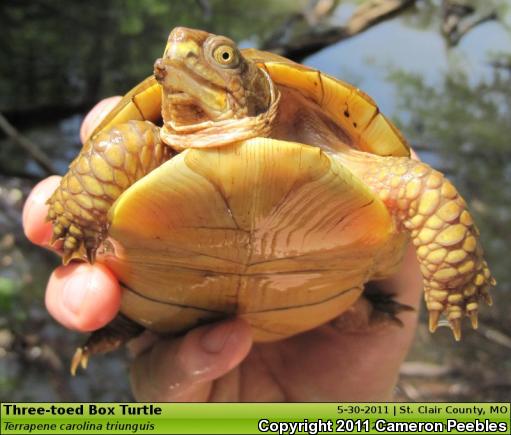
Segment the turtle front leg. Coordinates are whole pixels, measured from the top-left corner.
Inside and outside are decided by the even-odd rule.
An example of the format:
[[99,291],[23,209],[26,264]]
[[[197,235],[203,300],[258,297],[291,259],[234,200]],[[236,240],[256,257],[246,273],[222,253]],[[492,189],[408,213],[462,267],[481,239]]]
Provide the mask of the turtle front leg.
[[479,232],[468,210],[465,202],[456,189],[442,174],[424,163],[406,158],[359,155],[353,159],[356,174],[360,177],[376,192],[396,218],[399,229],[409,231],[415,248],[423,277],[426,304],[429,311],[429,328],[432,332],[436,330],[440,314],[445,313],[457,341],[461,338],[461,320],[464,315],[469,316],[473,329],[477,328],[479,303],[483,299],[489,306],[492,302],[488,289],[496,283],[483,256],[483,252],[479,239]]
[[128,187],[171,157],[172,153],[171,149],[161,142],[158,128],[150,122],[140,121],[130,121],[99,133],[87,142],[78,156],[71,164],[67,173],[62,179],[59,186],[48,201],[49,209],[47,219],[53,223],[53,232],[52,243],[58,240],[63,240],[63,263],[67,264],[72,259],[82,259],[86,256],[90,263],[94,262],[96,250],[106,235],[108,210],[113,203]]

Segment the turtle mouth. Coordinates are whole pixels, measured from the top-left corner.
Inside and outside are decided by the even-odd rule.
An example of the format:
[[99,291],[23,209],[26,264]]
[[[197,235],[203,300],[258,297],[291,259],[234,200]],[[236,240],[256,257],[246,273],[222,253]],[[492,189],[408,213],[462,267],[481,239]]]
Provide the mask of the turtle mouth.
[[182,91],[175,91],[167,94],[167,101],[170,103],[168,107],[169,118],[166,122],[167,125],[174,130],[178,130],[184,128],[189,128],[210,121],[210,117],[203,107],[194,96]]
[[154,74],[163,87],[170,117],[167,121],[168,126],[174,129],[181,127],[192,126],[206,122],[214,122],[223,119],[229,110],[227,90],[189,68],[182,61],[165,59],[157,64]]
[[167,97],[170,103],[174,105],[189,105],[196,104],[196,100],[194,97],[187,93],[183,91],[179,90],[174,90],[169,92]]
[[196,98],[192,95],[191,95],[183,89],[176,86],[169,85],[166,89],[167,91],[167,98],[171,104],[197,104]]
[[179,104],[191,103],[195,101],[192,96],[182,91],[177,90],[169,92],[169,99],[172,103]]

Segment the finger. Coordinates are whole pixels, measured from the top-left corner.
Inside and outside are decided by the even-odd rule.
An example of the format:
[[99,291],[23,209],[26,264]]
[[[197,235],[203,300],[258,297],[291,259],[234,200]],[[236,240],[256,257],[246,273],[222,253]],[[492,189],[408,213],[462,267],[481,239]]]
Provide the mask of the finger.
[[390,294],[395,295],[398,302],[418,309],[420,304],[420,297],[422,293],[423,285],[423,281],[416,255],[415,247],[410,243],[404,256],[399,272],[390,278],[382,281],[379,284],[382,290]]
[[92,331],[105,325],[113,319],[120,308],[121,290],[116,277],[104,265],[97,263],[93,265],[84,263],[58,267],[52,274],[47,285],[45,302],[48,310],[55,319],[68,328],[83,331]]
[[160,341],[147,352],[139,356],[134,362],[131,372],[131,383],[135,398],[140,401],[206,401],[209,395],[212,381],[224,375],[243,361],[252,347],[252,339],[250,327],[241,319],[232,319],[194,329],[182,338],[173,340]]
[[136,357],[146,351],[154,345],[161,337],[154,333],[146,329],[144,332],[135,338],[129,341],[126,346],[129,352],[132,357]]
[[48,207],[46,202],[60,183],[61,177],[57,176],[52,176],[43,180],[36,185],[28,197],[23,208],[22,219],[24,231],[26,236],[32,243],[43,246],[48,247],[52,236],[52,227],[51,222],[46,221],[46,217],[48,212]]
[[85,143],[94,130],[100,123],[104,118],[117,104],[121,100],[121,96],[114,96],[102,100],[95,105],[89,112],[85,117],[82,123],[80,131],[80,136],[82,143]]

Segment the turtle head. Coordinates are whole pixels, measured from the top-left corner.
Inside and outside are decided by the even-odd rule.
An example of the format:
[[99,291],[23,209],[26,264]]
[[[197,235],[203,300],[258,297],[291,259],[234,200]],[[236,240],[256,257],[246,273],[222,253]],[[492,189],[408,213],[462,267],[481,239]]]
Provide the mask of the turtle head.
[[[164,124],[162,131],[164,141],[179,148],[191,147],[216,146],[251,137],[269,135],[268,127],[276,111],[273,107],[278,100],[278,92],[267,72],[261,69],[253,62],[243,56],[234,42],[227,37],[211,34],[203,31],[179,27],[171,32],[162,58],[155,60],[154,73],[163,90],[162,113]],[[259,131],[265,123],[267,132]]]

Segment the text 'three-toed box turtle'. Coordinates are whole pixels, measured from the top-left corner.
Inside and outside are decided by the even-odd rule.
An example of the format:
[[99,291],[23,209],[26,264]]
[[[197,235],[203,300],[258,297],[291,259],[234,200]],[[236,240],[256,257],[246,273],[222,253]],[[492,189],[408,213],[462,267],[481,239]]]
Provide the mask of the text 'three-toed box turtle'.
[[93,262],[100,246],[101,260],[117,275],[124,289],[120,318],[95,333],[75,357],[74,366],[86,364],[88,354],[115,348],[133,332],[146,328],[161,333],[180,333],[201,323],[233,315],[241,316],[252,326],[255,339],[261,341],[280,339],[316,327],[341,314],[362,295],[366,283],[396,274],[410,238],[414,245],[423,275],[430,330],[436,330],[440,314],[445,313],[456,339],[460,339],[462,318],[467,315],[475,329],[480,300],[492,303],[488,290],[495,282],[483,258],[478,231],[459,193],[441,173],[412,158],[404,138],[367,95],[346,83],[273,54],[251,49],[240,51],[230,38],[178,27],[171,32],[163,57],[155,62],[153,75],[129,92],[90,137],[49,201],[49,218],[53,223],[54,241],[63,240],[64,263],[77,258]]

